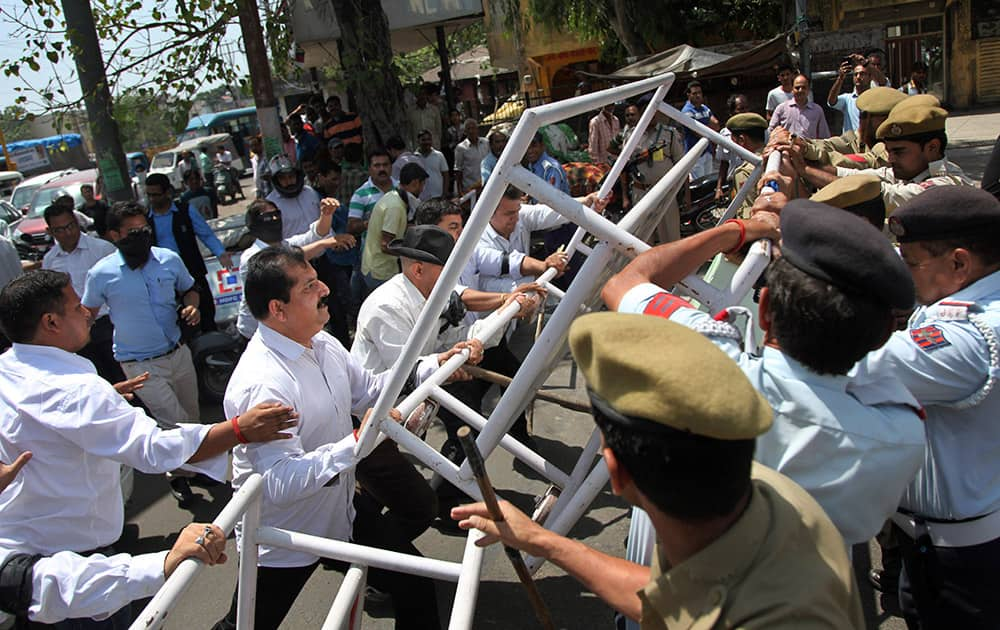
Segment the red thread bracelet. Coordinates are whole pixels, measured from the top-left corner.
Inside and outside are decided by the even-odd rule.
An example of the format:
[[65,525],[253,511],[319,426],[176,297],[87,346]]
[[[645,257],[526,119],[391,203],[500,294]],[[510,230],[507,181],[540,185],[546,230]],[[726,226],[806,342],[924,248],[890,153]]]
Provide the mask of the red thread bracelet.
[[358,429],[354,429],[353,432],[354,437],[357,443],[358,440],[359,442],[359,431]]
[[237,439],[240,444],[245,444],[249,443],[249,442],[242,433],[240,429],[238,421],[240,416],[238,415],[230,420],[232,426]]
[[737,252],[745,244],[746,234],[746,230],[744,222],[739,219],[729,219],[722,224],[736,223],[740,229],[740,236],[738,244],[732,249],[722,252],[727,255]]

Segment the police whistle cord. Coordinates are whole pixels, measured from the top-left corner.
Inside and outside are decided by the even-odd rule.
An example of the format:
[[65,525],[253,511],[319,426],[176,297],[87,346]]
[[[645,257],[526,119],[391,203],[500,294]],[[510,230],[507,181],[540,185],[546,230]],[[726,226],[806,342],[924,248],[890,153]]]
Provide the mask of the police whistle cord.
[[[484,460],[468,427],[463,427],[458,430],[457,434],[492,520],[497,523],[504,522],[504,517],[497,500],[496,494],[487,474]],[[544,630],[555,630],[549,612],[525,563],[523,558],[518,550],[512,547],[504,545],[505,552],[514,568],[516,573],[526,592],[541,626]]]

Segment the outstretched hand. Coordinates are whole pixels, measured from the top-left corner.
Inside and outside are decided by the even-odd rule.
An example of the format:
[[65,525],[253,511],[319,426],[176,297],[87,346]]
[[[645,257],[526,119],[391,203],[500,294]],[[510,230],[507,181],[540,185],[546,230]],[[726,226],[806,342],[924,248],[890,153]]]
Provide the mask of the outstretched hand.
[[549,533],[542,526],[532,521],[530,517],[504,499],[499,503],[504,520],[498,523],[492,519],[486,504],[482,502],[455,507],[451,511],[451,518],[457,521],[460,528],[465,530],[477,529],[487,534],[477,542],[477,546],[484,547],[499,542],[537,557],[545,557],[544,537]]
[[0,463],[0,491],[4,490],[16,477],[25,464],[31,459],[32,455],[31,451],[25,451],[18,456],[11,465]]
[[239,416],[238,422],[241,433],[247,442],[266,442],[291,438],[293,434],[282,432],[285,430],[296,426],[298,414],[292,408],[277,402],[266,402],[256,405]]

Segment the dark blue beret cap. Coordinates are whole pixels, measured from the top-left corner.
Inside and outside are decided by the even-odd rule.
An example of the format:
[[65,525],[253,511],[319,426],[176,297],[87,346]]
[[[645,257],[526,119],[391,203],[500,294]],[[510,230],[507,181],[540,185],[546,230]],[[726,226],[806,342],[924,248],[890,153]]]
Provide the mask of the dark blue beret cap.
[[1000,201],[989,192],[969,186],[933,186],[901,205],[890,218],[889,227],[900,243],[923,241],[948,240],[959,237],[1000,231]]
[[863,219],[848,212],[822,203],[801,199],[789,202],[781,212],[781,251],[786,260],[805,273],[830,283],[847,293],[885,304],[891,308],[904,309],[914,306],[915,296],[911,275],[899,255],[881,232]]

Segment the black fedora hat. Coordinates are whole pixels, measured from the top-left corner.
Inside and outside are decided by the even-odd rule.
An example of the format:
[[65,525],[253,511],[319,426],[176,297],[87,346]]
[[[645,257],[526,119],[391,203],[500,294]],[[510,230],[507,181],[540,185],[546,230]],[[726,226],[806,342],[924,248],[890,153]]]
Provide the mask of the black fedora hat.
[[387,249],[390,254],[433,264],[444,265],[447,261],[454,247],[454,240],[450,233],[435,225],[422,225],[408,228],[402,239],[394,239],[388,244]]

